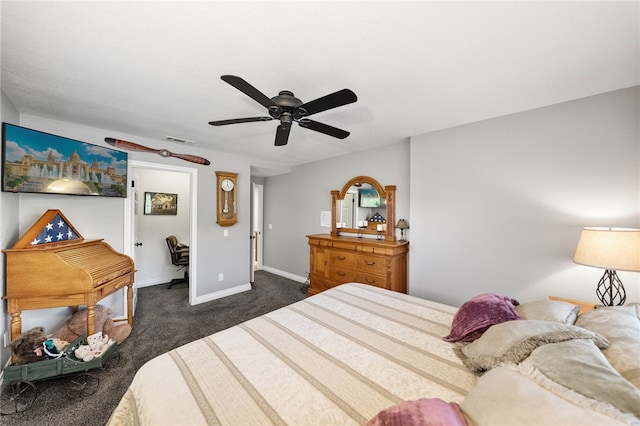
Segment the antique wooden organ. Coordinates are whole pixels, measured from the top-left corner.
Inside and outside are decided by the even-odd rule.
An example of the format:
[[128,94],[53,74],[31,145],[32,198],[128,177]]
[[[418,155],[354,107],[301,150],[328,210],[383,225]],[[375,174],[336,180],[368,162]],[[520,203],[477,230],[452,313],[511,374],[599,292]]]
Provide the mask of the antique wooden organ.
[[100,240],[85,241],[60,211],[50,209],[24,234],[12,248],[1,251],[6,254],[6,293],[4,297],[8,303],[8,311],[11,316],[11,340],[22,334],[21,312],[24,310],[83,305],[87,306],[87,331],[89,335],[95,332],[95,306],[98,301],[127,286],[127,321],[132,326],[134,267],[133,260],[128,256],[117,252],[108,244]]

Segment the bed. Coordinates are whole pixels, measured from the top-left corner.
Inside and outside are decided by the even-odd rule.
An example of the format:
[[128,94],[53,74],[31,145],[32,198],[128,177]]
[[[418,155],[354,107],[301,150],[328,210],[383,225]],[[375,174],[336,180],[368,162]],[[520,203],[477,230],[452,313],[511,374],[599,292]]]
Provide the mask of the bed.
[[[490,336],[501,324],[490,324],[476,341],[444,341],[452,336],[455,322],[464,306],[457,308],[364,284],[350,283],[339,286],[158,356],[141,367],[110,419],[109,425],[194,425],[205,424],[238,425],[285,424],[296,425],[329,424],[391,424],[401,418],[405,424],[457,424],[542,424],[535,421],[540,401],[558,413],[538,418],[542,420],[554,419],[569,424],[640,424],[633,404],[640,401],[636,387],[619,374],[615,377],[625,400],[622,408],[595,396],[567,395],[566,382],[542,379],[535,363],[526,364],[538,347],[577,342],[600,351],[609,342],[597,333],[570,324],[565,326],[585,331],[584,335],[572,335],[560,330],[544,330],[545,336],[554,335],[546,344],[538,344],[518,363],[504,358],[505,353],[510,356],[509,347],[501,353],[481,353],[487,348],[477,344],[487,336],[503,341],[501,334]],[[557,352],[540,355],[541,363],[557,356]],[[559,322],[536,320],[540,323],[553,323],[562,328]],[[584,348],[578,345],[570,350],[581,352]]]

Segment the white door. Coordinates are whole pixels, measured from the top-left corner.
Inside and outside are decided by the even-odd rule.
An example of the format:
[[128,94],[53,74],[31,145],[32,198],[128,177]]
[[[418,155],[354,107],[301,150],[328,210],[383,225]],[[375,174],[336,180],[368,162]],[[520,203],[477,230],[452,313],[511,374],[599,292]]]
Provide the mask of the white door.
[[355,218],[354,220],[355,210],[354,206],[355,204],[354,193],[346,193],[343,202],[341,203],[342,207],[340,214],[340,218],[339,222],[341,222],[343,227],[350,228],[357,228],[357,223]]
[[263,214],[263,185],[254,183],[253,185],[252,198],[252,224],[251,228],[252,232],[251,239],[251,282],[253,282],[253,272],[256,270],[263,270]]

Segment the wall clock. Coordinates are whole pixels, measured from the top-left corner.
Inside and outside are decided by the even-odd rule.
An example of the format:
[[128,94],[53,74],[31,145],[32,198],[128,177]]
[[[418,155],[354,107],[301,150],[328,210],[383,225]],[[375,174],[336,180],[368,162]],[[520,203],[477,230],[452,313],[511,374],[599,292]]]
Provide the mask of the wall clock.
[[217,183],[217,223],[221,226],[231,226],[237,223],[237,173],[220,171],[216,171]]

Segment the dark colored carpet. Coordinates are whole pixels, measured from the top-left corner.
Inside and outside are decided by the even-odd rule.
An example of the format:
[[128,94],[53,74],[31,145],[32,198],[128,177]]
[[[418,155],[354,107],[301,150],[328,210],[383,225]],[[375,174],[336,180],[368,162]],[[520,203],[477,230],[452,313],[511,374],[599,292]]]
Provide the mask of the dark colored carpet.
[[144,363],[158,355],[182,345],[300,300],[307,296],[301,291],[302,284],[259,270],[255,275],[255,284],[252,290],[195,306],[188,305],[188,287],[183,283],[170,289],[164,284],[139,289],[137,306],[131,335],[118,348],[119,360],[117,354],[105,367],[89,370],[99,381],[96,392],[87,396],[75,397],[71,394],[80,388],[71,382],[71,375],[36,382],[37,396],[33,404],[23,412],[1,416],[0,423],[10,425],[41,425],[89,426],[105,424],[129,385],[135,373]]

